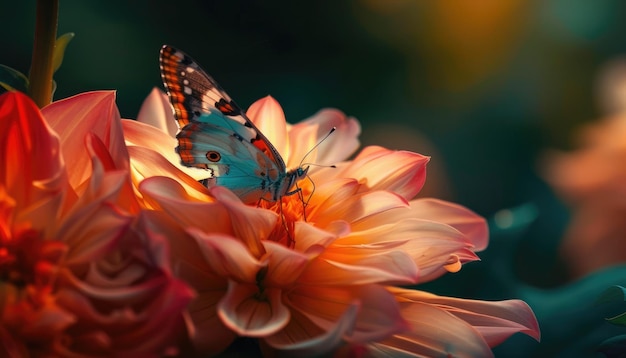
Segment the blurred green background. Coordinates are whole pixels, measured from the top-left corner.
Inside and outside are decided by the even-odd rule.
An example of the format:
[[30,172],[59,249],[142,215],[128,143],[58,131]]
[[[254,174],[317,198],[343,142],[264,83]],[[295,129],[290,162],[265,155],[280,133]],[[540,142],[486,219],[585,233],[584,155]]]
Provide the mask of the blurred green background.
[[[612,284],[626,284],[626,269],[618,267],[572,283],[557,250],[569,213],[538,175],[538,161],[543,151],[550,148],[570,149],[575,128],[601,117],[606,111],[598,95],[598,75],[607,63],[626,54],[626,2],[615,0],[344,0],[315,2],[235,0],[175,0],[93,1],[61,0],[58,33],[76,32],[57,75],[56,99],[91,90],[116,89],[122,117],[135,118],[142,102],[154,86],[161,87],[157,55],[162,43],[178,47],[196,59],[243,108],[269,93],[282,104],[289,122],[297,122],[325,107],[335,107],[362,121],[364,145],[379,144],[395,149],[408,149],[432,156],[424,194],[458,202],[491,219],[492,241],[481,262],[468,265],[460,272],[423,287],[434,292],[470,298],[523,298],[535,309],[544,333],[541,345],[526,337],[516,337],[495,350],[498,356],[590,356],[601,340],[626,331],[603,322],[608,313],[592,304],[599,293]],[[0,63],[28,73],[34,29],[35,1],[1,1],[0,20],[5,34],[0,37]],[[493,219],[497,213],[511,215],[512,221],[503,226]]]

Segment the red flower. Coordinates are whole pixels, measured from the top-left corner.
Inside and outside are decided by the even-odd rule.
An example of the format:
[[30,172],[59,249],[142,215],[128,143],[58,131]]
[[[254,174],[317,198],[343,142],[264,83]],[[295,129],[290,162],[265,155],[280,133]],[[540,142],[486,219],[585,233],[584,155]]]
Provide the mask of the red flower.
[[7,355],[21,356],[34,355],[90,356],[121,355],[159,356],[172,349],[184,324],[183,310],[193,295],[185,284],[170,273],[167,247],[161,235],[161,220],[151,212],[140,213],[130,185],[128,157],[121,134],[119,119],[112,92],[91,92],[53,103],[40,112],[32,101],[23,94],[12,92],[0,96],[0,146],[3,157],[0,166],[0,209],[1,294],[2,309],[1,328],[2,348]]

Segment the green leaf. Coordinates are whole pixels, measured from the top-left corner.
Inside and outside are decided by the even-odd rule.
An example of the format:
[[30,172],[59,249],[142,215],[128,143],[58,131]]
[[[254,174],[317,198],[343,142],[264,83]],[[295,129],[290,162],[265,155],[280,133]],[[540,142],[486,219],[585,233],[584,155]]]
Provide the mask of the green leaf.
[[606,320],[611,323],[617,325],[622,326],[626,326],[626,312],[621,314],[620,314],[611,318],[607,318]]
[[4,88],[8,91],[16,90],[27,93],[29,84],[28,78],[25,75],[18,71],[14,69],[4,65],[0,65],[0,86]]
[[61,36],[56,40],[54,49],[52,63],[53,61],[53,72],[57,71],[61,65],[63,60],[65,51],[70,41],[74,38],[75,34],[70,32],[71,33],[66,33]]
[[618,285],[616,285],[607,289],[600,295],[596,301],[597,304],[605,303],[609,303],[620,302],[626,301],[626,288]]

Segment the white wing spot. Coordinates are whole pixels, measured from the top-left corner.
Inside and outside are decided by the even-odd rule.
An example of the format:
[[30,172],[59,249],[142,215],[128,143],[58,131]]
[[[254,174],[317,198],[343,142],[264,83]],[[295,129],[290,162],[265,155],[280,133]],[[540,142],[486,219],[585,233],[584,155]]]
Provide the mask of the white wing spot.
[[181,78],[182,77],[186,76],[186,72],[185,71],[181,71],[180,74]]
[[192,89],[189,87],[185,86],[183,89],[184,93],[188,95],[191,95],[192,93]]
[[192,73],[196,71],[191,67],[187,67],[186,70],[187,72]]
[[184,79],[183,82],[184,85],[189,85],[189,81],[186,79]]

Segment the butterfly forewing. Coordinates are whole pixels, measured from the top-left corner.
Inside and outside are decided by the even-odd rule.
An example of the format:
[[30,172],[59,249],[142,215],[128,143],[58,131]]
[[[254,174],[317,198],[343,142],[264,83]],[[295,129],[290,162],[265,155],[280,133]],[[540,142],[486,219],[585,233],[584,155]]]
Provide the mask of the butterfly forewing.
[[[161,75],[170,100],[173,106],[176,119],[181,130],[191,122],[203,122],[212,109],[217,110],[229,119],[239,123],[225,123],[244,140],[249,142],[261,151],[277,165],[279,170],[284,172],[286,168],[283,159],[269,141],[246,116],[239,106],[237,106],[227,93],[190,57],[181,51],[166,45],[161,49],[160,58]],[[184,165],[195,165],[191,162],[186,162],[182,154],[181,158]],[[242,131],[238,124],[242,125],[246,128]]]

